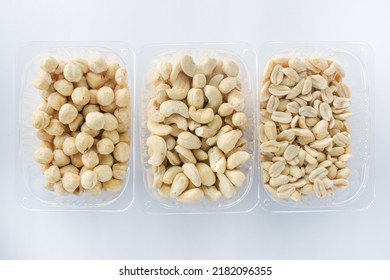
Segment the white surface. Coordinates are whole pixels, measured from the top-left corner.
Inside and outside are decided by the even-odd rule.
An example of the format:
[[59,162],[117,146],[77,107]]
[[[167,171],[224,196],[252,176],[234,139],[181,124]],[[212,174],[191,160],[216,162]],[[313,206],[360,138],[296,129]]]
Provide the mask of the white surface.
[[[390,155],[388,145],[390,135],[387,115],[390,102],[388,86],[389,45],[388,28],[390,24],[389,5],[384,1],[190,1],[3,1],[0,6],[0,89],[1,99],[0,132],[1,176],[0,213],[0,258],[130,258],[135,259],[146,258],[277,258],[390,258],[390,225],[388,221],[390,189],[385,179]],[[143,213],[136,202],[131,210],[121,213],[61,212],[30,212],[21,208],[14,195],[14,177],[19,173],[15,165],[15,94],[15,85],[21,78],[14,75],[16,50],[23,42],[48,40],[119,40],[129,42],[137,53],[144,44],[158,43],[245,41],[256,46],[268,41],[367,41],[374,49],[376,58],[375,65],[375,140],[376,198],[372,207],[366,211],[350,213],[274,214],[266,213],[259,207],[249,214],[152,216]]]

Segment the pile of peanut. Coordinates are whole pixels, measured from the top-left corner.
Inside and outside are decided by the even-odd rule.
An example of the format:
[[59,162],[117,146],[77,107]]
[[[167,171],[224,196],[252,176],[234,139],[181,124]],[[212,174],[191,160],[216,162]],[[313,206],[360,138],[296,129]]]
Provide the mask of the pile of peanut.
[[149,158],[148,162],[152,167],[154,177],[153,186],[162,197],[170,197],[184,203],[192,203],[199,202],[205,197],[212,201],[217,201],[222,197],[229,199],[235,196],[236,188],[242,187],[246,179],[246,175],[240,170],[241,165],[250,158],[249,154],[243,150],[246,144],[243,134],[248,121],[244,111],[245,106],[244,97],[241,91],[241,83],[238,77],[239,71],[238,65],[232,60],[217,61],[213,58],[206,58],[197,65],[191,56],[186,55],[174,64],[167,62],[160,63],[153,81],[155,89],[147,108],[148,121],[147,126],[151,134],[147,140]]
[[83,192],[98,196],[103,190],[109,192],[118,192],[123,186],[123,182],[127,175],[128,165],[130,154],[130,137],[128,133],[130,125],[130,96],[126,79],[126,70],[115,63],[108,65],[105,59],[100,57],[87,61],[83,59],[77,59],[66,62],[50,56],[43,59],[40,66],[43,71],[35,80],[34,84],[43,100],[32,116],[32,125],[37,129],[36,135],[42,141],[34,154],[36,162],[40,163],[46,188],[59,194],[79,194]]
[[265,189],[275,197],[297,201],[303,196],[314,194],[320,198],[333,195],[335,191],[344,190],[348,185],[348,178],[351,172],[347,167],[347,163],[351,156],[350,131],[347,120],[352,114],[348,110],[351,104],[349,87],[341,81],[345,76],[343,69],[335,62],[321,58],[309,58],[303,59],[293,57],[289,58],[276,58],[269,61],[264,71],[261,94],[260,115],[261,166],[262,166]]

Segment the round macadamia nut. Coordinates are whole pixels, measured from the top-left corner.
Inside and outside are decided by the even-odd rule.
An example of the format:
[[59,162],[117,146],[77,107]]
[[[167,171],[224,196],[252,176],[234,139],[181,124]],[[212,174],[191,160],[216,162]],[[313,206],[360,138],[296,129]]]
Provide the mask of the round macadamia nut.
[[124,142],[119,142],[119,143],[115,145],[114,152],[114,158],[119,162],[126,162],[129,160],[130,156],[130,145]]
[[44,171],[44,175],[46,180],[51,183],[54,183],[60,180],[61,178],[61,176],[60,171],[58,166],[54,165],[52,165]]
[[57,59],[51,56],[46,56],[48,57],[45,57],[41,60],[40,65],[41,69],[49,73],[54,73],[57,68],[59,64],[58,63]]
[[112,89],[109,87],[105,86],[101,88],[100,88],[97,93],[97,101],[100,105],[105,106],[111,104],[114,100],[114,93]]
[[63,74],[64,74],[65,79],[69,81],[70,82],[76,82],[80,81],[83,76],[83,72],[81,67],[79,63],[74,62],[70,62],[65,65]]
[[81,176],[81,186],[85,189],[90,189],[94,188],[97,183],[97,176],[95,172],[91,170],[86,170]]
[[94,130],[98,130],[103,129],[104,125],[104,120],[105,122],[104,116],[102,113],[98,112],[91,112],[87,114],[86,119],[86,123],[88,127]]
[[74,89],[71,95],[71,98],[74,104],[83,106],[87,104],[89,102],[90,96],[89,90],[85,87],[78,87]]
[[81,182],[81,180],[80,175],[69,172],[68,172],[64,174],[62,178],[62,184],[65,190],[72,193],[73,192],[78,188]]
[[50,121],[49,115],[46,112],[38,110],[34,112],[32,116],[32,125],[37,129],[43,129],[47,127],[49,125]]
[[85,167],[89,169],[92,169],[99,164],[99,158],[97,153],[93,150],[90,150],[88,151],[82,155],[82,161]]
[[94,143],[94,140],[92,136],[87,133],[83,132],[82,132],[78,134],[75,139],[76,147],[80,153],[84,153],[89,149],[91,148]]
[[70,96],[72,93],[74,88],[73,83],[70,82],[64,79],[60,79],[62,80],[57,80],[54,84],[54,89],[59,93],[64,96]]
[[110,166],[106,165],[99,165],[95,167],[94,170],[97,175],[97,177],[98,181],[102,182],[106,182],[110,180],[112,177],[112,170]]
[[72,105],[67,103],[67,104],[62,105],[59,111],[59,119],[61,123],[65,124],[69,124],[75,120],[78,114],[78,112],[76,108]]
[[98,152],[99,153],[103,155],[107,155],[111,154],[114,150],[114,144],[111,140],[107,138],[104,138],[99,141],[98,141],[96,145]]

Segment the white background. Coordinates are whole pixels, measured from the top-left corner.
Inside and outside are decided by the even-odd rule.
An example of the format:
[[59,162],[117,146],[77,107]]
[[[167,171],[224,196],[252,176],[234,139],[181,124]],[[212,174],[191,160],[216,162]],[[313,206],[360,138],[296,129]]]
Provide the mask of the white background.
[[[201,259],[206,258],[265,258],[269,259],[292,258],[319,259],[330,258],[390,258],[390,202],[390,187],[388,183],[389,151],[389,106],[390,102],[389,81],[390,50],[389,31],[390,24],[389,5],[384,1],[342,1],[338,0],[316,1],[198,1],[82,1],[78,0],[56,1],[4,1],[0,2],[0,93],[1,97],[0,124],[0,155],[0,258],[64,258],[68,259],[81,258],[101,259],[124,258],[136,259],[181,258]],[[21,172],[15,165],[17,146],[15,139],[17,131],[14,112],[16,99],[15,85],[21,78],[14,75],[16,50],[25,41],[59,41],[117,40],[128,42],[137,53],[144,44],[158,43],[246,41],[256,47],[268,41],[367,41],[375,50],[375,180],[377,196],[372,207],[363,212],[295,214],[269,214],[258,207],[249,214],[156,216],[143,213],[137,203],[128,211],[121,213],[61,212],[33,212],[22,209],[14,194],[14,178]],[[136,187],[142,187],[140,181]]]

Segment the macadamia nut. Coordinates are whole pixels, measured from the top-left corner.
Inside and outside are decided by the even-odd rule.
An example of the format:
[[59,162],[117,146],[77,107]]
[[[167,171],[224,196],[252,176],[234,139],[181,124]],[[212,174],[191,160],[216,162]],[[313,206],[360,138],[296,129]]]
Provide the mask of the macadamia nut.
[[[98,56],[92,59],[77,58],[70,61],[65,61],[53,56],[45,56],[40,63],[41,73],[33,82],[43,100],[31,117],[32,126],[36,129],[36,135],[42,142],[34,153],[35,161],[40,164],[40,168],[44,178],[44,185],[46,189],[60,195],[80,195],[84,193],[88,195],[100,195],[103,191],[116,192],[122,188],[127,175],[128,163],[130,156],[130,137],[128,133],[130,125],[130,96],[126,80],[126,70],[116,63],[109,62],[102,56]],[[116,175],[113,179],[113,167]]]

